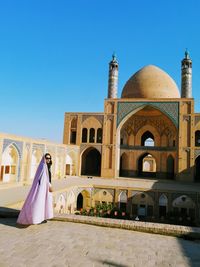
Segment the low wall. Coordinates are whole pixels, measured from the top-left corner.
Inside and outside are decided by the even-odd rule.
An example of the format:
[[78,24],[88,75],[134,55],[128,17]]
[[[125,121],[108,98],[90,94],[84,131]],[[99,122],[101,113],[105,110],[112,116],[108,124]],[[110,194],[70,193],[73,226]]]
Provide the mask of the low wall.
[[124,229],[129,230],[144,232],[156,234],[167,235],[179,237],[183,237],[187,239],[200,239],[200,228],[198,227],[192,227],[177,225],[164,224],[145,222],[136,221],[124,220],[105,218],[87,216],[77,215],[76,215],[56,214],[54,218],[51,220],[57,221],[70,222],[81,223],[99,226],[107,227]]

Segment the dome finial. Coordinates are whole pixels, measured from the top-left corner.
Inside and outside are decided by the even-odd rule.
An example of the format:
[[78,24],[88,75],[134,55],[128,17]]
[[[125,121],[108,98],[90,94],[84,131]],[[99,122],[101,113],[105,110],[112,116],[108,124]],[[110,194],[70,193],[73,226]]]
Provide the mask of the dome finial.
[[117,62],[117,57],[115,51],[114,51],[112,55],[112,60],[113,62]]
[[186,47],[185,53],[185,57],[186,59],[190,59],[189,52],[187,48]]

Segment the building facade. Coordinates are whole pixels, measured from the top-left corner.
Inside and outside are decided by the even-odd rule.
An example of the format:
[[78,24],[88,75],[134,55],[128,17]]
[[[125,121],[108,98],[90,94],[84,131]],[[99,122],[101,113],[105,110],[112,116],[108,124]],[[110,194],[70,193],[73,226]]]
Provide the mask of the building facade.
[[78,169],[78,156],[79,154],[78,147],[74,146],[69,147],[63,144],[59,144],[44,140],[35,139],[13,135],[0,133],[0,184],[28,184],[32,183],[36,170],[38,166],[43,155],[48,152],[52,155],[53,164],[52,167],[52,173],[53,179],[60,179],[68,175],[77,175]]
[[[121,98],[117,98],[118,76],[118,62],[115,55],[109,64],[108,97],[104,102],[104,113],[65,113],[63,142],[67,145],[75,145],[79,147],[78,175],[89,177],[99,177],[103,180],[112,179],[112,186],[104,186],[94,189],[93,193],[101,190],[106,192],[98,197],[93,196],[90,203],[97,197],[96,201],[105,202],[126,203],[126,211],[134,215],[157,216],[165,216],[170,212],[176,211],[183,215],[199,219],[200,193],[199,189],[200,175],[200,114],[194,113],[194,100],[192,96],[192,61],[187,50],[181,64],[181,95],[175,81],[164,71],[153,65],[146,66],[134,74],[126,83],[122,91]],[[138,189],[125,186],[130,179],[139,183]],[[148,188],[144,188],[144,181],[154,181],[154,185]],[[118,186],[119,181],[124,180],[123,185]],[[84,203],[84,192],[82,206],[87,207]],[[109,195],[110,201],[105,200]]]

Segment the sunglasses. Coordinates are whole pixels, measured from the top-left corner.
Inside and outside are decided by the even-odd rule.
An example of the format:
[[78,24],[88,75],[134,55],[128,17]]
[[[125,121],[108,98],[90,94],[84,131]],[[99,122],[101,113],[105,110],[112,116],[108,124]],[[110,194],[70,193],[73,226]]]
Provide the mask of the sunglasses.
[[47,157],[44,159],[51,160],[51,158],[49,157]]

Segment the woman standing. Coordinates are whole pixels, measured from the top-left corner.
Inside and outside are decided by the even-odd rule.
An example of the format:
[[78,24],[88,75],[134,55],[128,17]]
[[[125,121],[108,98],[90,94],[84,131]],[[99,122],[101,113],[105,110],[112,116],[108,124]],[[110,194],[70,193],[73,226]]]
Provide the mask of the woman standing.
[[38,224],[48,219],[53,218],[53,205],[52,200],[51,173],[50,168],[52,163],[50,154],[46,153],[42,158],[35,175],[32,186],[26,199],[18,218],[17,223],[23,225]]

